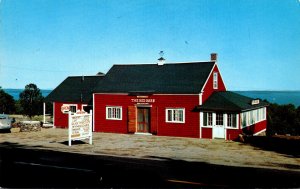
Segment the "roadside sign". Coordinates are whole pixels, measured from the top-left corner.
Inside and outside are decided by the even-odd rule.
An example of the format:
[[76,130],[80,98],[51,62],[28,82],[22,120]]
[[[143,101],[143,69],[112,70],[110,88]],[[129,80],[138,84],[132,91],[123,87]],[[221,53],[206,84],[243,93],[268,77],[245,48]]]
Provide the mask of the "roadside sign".
[[89,113],[83,111],[79,111],[75,113],[69,112],[69,141],[68,143],[70,147],[71,145],[71,141],[74,140],[78,140],[89,139],[89,144],[92,144],[92,109]]

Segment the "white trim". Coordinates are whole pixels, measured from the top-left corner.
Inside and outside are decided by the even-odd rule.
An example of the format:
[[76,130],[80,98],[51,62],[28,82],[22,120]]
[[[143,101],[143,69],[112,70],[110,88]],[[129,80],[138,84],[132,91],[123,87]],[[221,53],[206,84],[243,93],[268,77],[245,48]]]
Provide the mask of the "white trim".
[[216,61],[212,61],[212,62],[216,62],[215,63],[212,69],[211,70],[211,71],[204,84],[201,90],[201,92],[204,92],[204,89],[210,77],[213,72],[214,69],[217,65],[218,70],[218,74],[219,76],[222,80],[223,86],[224,84],[225,91],[227,91],[227,89],[225,83],[224,83],[222,75],[220,70],[218,66]]
[[214,71],[213,74],[213,89],[217,90],[219,86],[218,85],[218,76],[219,78],[218,74],[219,76],[218,72]]
[[81,109],[83,112],[83,107],[85,107],[89,105],[87,104],[83,104],[81,105]]
[[95,103],[95,95],[93,92],[93,113],[92,111],[93,115],[92,114],[93,118],[92,116],[93,124],[92,122],[93,125],[92,130],[94,133],[95,129],[95,110],[96,112]]
[[203,98],[203,93],[199,93],[199,105],[202,105],[203,101],[202,96]]
[[136,132],[133,134],[140,135],[151,136],[153,134],[151,133],[146,133],[140,132]]
[[55,124],[55,102],[53,102],[53,127],[55,128],[56,127]]
[[[241,128],[245,128],[261,122],[266,120],[266,109],[264,106],[263,108],[253,109],[249,111],[243,112],[240,113],[241,117],[240,120]],[[246,115],[244,121],[244,116],[242,115]],[[243,122],[245,122],[245,126],[244,127]],[[260,116],[257,116],[257,112],[258,114]]]
[[[165,119],[166,123],[182,123],[180,124],[185,123],[185,108],[166,108],[165,111]],[[183,121],[173,121],[173,115],[172,117],[172,121],[168,121],[168,111],[170,110],[172,111],[177,110],[182,110],[183,112],[183,118],[182,116]]]
[[224,126],[224,136],[225,134],[224,139],[227,140],[227,130],[225,124]]
[[199,133],[199,137],[202,138],[202,132],[203,118],[203,112],[200,111],[199,114],[199,129],[200,127]]
[[266,130],[266,128],[252,135],[256,136],[260,134],[261,133],[265,132]]
[[[105,107],[106,109],[105,113],[106,111],[106,120],[122,120],[122,112],[123,114],[122,110],[122,106],[107,106]],[[109,108],[113,108],[120,109],[120,118],[109,118],[108,115],[108,110]]]
[[[226,113],[226,123],[225,128],[228,129],[238,130],[239,129],[238,120],[238,116],[239,114],[230,113]],[[232,127],[228,126],[228,114],[234,114],[236,117],[236,127]]]
[[[202,125],[203,119],[203,112],[200,111],[199,114],[199,138],[202,138],[202,127],[203,123]],[[203,93],[199,93],[199,105],[202,105],[202,97]]]
[[216,65],[215,61],[214,64],[205,82],[203,86],[202,87],[201,91],[203,94],[204,90],[204,89],[210,77],[213,72],[214,69]]
[[216,65],[218,69],[219,76],[222,80],[223,86],[224,84],[225,91],[227,91],[227,89],[225,83],[224,83],[222,75],[217,63],[216,61]]

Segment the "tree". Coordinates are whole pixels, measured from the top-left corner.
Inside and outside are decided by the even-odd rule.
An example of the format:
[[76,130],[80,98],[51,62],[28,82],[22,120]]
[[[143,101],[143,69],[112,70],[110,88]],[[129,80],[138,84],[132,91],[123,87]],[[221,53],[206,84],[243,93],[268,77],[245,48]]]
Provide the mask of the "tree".
[[285,134],[296,135],[300,135],[300,106],[296,109],[295,105],[290,104],[280,105],[271,103],[268,108],[268,123],[267,134],[270,135],[279,134],[283,135]]
[[41,115],[43,111],[43,101],[44,99],[39,88],[34,84],[31,83],[31,84],[26,85],[24,91],[20,93],[20,102],[21,106],[23,109],[23,113],[31,118],[36,115]]
[[15,110],[15,102],[13,98],[13,96],[12,96],[7,93],[0,87],[0,113],[5,113],[10,114],[14,112]]

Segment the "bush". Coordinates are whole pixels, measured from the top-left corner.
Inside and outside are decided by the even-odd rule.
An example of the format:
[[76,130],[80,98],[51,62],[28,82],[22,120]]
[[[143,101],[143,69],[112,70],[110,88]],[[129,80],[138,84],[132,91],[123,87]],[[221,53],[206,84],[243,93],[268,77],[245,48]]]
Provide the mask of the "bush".
[[289,134],[294,136],[299,135],[300,135],[300,105],[297,109],[294,105],[291,104],[283,105],[274,104],[270,104],[268,108],[268,120],[267,135],[273,135],[277,134],[284,135]]

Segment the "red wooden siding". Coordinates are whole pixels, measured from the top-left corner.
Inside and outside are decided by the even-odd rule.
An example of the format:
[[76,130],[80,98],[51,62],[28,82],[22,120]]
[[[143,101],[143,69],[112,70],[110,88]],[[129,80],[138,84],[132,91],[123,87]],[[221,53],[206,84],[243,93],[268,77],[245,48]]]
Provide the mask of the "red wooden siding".
[[202,138],[212,139],[212,128],[202,128]]
[[227,129],[227,134],[226,139],[229,140],[234,140],[238,139],[239,134],[243,133],[242,132],[242,130],[240,129]]
[[[171,136],[190,137],[199,138],[199,112],[193,112],[195,106],[199,104],[199,95],[152,95],[147,98],[155,101],[147,103],[152,106],[151,108],[151,124],[150,131],[151,133],[163,136]],[[135,96],[129,96],[125,94],[95,94],[94,104],[95,126],[95,131],[102,132],[124,133],[128,133],[128,107],[133,106],[138,103],[131,100],[138,98]],[[185,123],[166,123],[165,117],[166,115],[166,108],[185,108]],[[106,120],[106,106],[122,106],[122,120]]]
[[53,103],[54,105],[54,125],[55,127],[64,128],[68,128],[68,114],[62,113],[61,108],[62,105],[64,104],[77,105],[77,110],[82,110],[82,105],[85,105],[81,103],[71,103],[67,102],[69,103],[59,102],[55,102]]
[[[204,86],[204,90],[202,98],[202,103],[204,103],[214,91],[226,91],[226,89],[222,78],[220,74],[219,70],[217,66],[215,66],[212,72],[207,81],[206,85]],[[213,89],[213,73],[216,72],[218,73],[218,89]]]
[[246,127],[242,129],[243,131],[244,132],[250,134],[255,134],[265,129],[266,129],[267,124],[267,120],[265,120],[260,122],[259,122],[250,126]]

